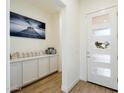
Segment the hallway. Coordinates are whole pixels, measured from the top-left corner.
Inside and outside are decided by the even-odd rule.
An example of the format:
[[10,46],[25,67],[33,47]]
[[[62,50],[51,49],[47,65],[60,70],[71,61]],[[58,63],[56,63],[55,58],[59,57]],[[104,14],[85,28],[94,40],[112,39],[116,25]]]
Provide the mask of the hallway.
[[[60,73],[56,73],[52,75],[47,77],[47,78],[40,80],[39,81],[28,86],[24,88],[20,91],[12,92],[15,93],[63,93],[61,90],[61,75]],[[102,87],[91,83],[83,82],[85,81],[81,81],[69,92],[72,93],[116,93],[118,92]]]

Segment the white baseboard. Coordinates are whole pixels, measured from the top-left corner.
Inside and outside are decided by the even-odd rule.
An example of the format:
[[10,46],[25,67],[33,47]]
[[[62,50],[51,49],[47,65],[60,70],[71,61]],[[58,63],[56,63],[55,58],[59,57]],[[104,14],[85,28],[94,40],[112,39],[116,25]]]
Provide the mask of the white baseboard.
[[66,88],[62,87],[62,91],[65,93],[69,93],[69,90],[70,92],[72,88],[78,83],[80,79],[77,79],[73,81],[71,85]]
[[72,83],[68,88],[68,92],[78,83],[80,79],[79,78],[74,81]]
[[62,86],[61,89],[64,93],[68,93],[67,89]]

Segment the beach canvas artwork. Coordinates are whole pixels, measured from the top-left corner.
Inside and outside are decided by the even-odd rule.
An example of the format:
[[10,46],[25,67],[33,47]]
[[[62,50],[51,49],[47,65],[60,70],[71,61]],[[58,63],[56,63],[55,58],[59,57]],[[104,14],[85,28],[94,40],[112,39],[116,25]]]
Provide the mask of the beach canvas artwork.
[[46,27],[45,29],[45,23],[39,21],[25,16],[12,12],[10,12],[10,36],[21,37],[32,38],[41,39],[45,39],[46,38],[45,35],[45,31]]

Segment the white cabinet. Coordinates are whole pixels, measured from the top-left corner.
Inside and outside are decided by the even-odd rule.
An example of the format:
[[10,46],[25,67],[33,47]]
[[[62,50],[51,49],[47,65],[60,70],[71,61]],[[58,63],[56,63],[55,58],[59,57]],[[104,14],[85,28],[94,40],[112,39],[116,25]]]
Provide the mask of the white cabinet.
[[57,71],[57,67],[58,63],[57,60],[57,56],[50,56],[50,73],[52,73],[56,71]]
[[45,58],[40,58],[38,63],[39,63],[38,67],[39,65],[39,78],[43,77],[49,74],[49,57],[43,57]]
[[12,63],[10,65],[10,85],[11,91],[14,90],[15,90],[19,89],[22,85],[22,63],[16,62]]
[[38,61],[35,59],[31,60],[25,61],[23,63],[23,85],[24,85],[28,84],[37,79],[38,79],[38,68],[37,70],[38,65]]
[[26,59],[22,59],[13,61],[10,63],[10,81],[11,79],[10,84],[11,90],[15,90],[20,88],[21,87],[41,78],[50,74],[56,71],[57,71],[58,64],[57,59],[57,55],[48,55],[44,57],[39,57]]

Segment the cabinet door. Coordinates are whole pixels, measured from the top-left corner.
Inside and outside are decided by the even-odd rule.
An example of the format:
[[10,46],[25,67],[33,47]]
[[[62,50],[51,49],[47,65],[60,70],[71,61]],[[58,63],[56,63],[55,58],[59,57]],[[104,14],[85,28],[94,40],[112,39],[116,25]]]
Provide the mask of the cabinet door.
[[24,61],[23,64],[23,85],[25,85],[32,82],[38,78],[38,71],[37,67],[38,63],[37,60],[27,60],[29,61]]
[[11,91],[14,90],[15,90],[19,89],[22,85],[22,63],[21,62],[19,63],[11,63],[10,66],[10,85]]
[[40,78],[49,74],[49,57],[43,57],[45,58],[40,58],[39,61],[39,78]]
[[57,71],[57,64],[58,66],[57,60],[57,56],[51,56],[50,59],[50,73]]

